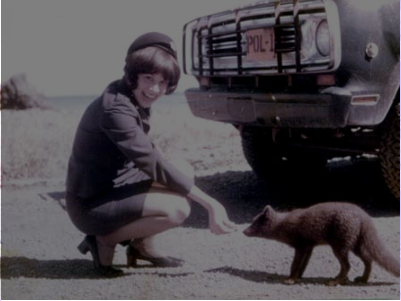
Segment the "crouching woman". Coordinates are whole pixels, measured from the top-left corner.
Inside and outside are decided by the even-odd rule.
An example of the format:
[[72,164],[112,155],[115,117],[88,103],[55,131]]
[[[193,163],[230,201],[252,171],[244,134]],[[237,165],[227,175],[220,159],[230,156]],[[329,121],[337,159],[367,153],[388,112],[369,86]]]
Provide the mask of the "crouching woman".
[[210,230],[217,235],[234,231],[235,226],[228,218],[225,208],[216,200],[195,187],[193,178],[168,162],[151,142],[148,135],[150,128],[149,120],[151,107],[162,95],[173,93],[181,76],[173,41],[164,34],[153,32],[142,35],[136,39],[128,49],[123,77],[109,84],[103,93],[88,106],[77,128],[68,167],[66,202],[67,211],[72,222],[86,237],[77,248],[83,253],[91,252],[95,270],[104,276],[119,276],[123,272],[112,265],[115,248],[119,244],[126,245],[127,261],[128,266],[135,266],[137,259],[145,260],[156,266],[178,266],[183,264],[182,260],[175,258],[162,256],[152,245],[153,236],[183,223],[190,213],[191,201],[197,202],[208,211]]

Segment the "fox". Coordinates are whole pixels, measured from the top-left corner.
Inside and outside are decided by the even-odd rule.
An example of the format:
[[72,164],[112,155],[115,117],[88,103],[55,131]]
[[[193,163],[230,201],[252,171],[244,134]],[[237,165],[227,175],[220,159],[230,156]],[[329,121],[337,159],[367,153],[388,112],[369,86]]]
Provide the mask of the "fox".
[[295,253],[289,277],[284,280],[284,284],[294,284],[300,279],[307,266],[313,250],[315,246],[329,244],[334,254],[340,263],[340,271],[336,277],[328,281],[325,285],[334,286],[349,283],[348,276],[350,265],[348,258],[349,252],[352,252],[361,259],[364,265],[363,275],[354,279],[355,283],[367,283],[372,269],[372,261],[376,262],[383,268],[398,278],[400,274],[400,265],[398,260],[387,250],[379,236],[371,218],[365,211],[358,206],[350,203],[338,202],[329,202],[314,205],[308,208],[294,210],[286,212],[277,212],[270,205],[266,206],[262,212],[255,216],[252,222],[243,232],[247,237],[256,237],[275,240],[288,245],[295,249]]

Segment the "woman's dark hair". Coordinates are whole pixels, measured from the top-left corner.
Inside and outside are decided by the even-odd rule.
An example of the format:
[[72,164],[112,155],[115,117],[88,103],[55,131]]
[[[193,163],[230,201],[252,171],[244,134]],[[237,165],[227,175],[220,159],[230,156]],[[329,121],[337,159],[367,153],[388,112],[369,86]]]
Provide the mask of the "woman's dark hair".
[[136,51],[127,55],[124,70],[126,79],[133,90],[137,87],[138,74],[151,74],[160,73],[164,79],[168,81],[168,86],[165,94],[170,94],[174,92],[177,87],[180,76],[180,69],[177,60],[171,55],[165,51],[157,47],[150,46]]

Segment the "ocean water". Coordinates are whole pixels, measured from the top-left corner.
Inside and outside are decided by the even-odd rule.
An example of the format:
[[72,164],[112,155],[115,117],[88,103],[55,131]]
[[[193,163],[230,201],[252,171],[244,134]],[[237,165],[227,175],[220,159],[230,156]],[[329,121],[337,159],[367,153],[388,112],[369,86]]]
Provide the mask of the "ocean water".
[[[57,109],[63,110],[66,109],[83,109],[87,107],[92,101],[96,99],[99,95],[84,95],[82,96],[67,96],[47,97],[46,100],[50,105]],[[188,106],[186,100],[184,93],[180,92],[177,92],[170,95],[166,95],[161,98],[155,103],[153,105],[153,109],[175,108],[176,107]]]
[[97,96],[91,96],[86,95],[82,96],[63,96],[51,97],[47,97],[46,100],[50,105],[57,109],[64,110],[62,109],[80,108],[84,108],[88,106]]

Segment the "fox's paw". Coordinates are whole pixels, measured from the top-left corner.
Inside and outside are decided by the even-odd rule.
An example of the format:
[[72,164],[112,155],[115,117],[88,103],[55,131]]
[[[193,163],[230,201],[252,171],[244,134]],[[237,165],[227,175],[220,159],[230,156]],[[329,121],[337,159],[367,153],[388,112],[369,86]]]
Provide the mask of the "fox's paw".
[[283,283],[284,284],[291,285],[296,283],[296,280],[292,278],[288,278],[284,280]]
[[327,281],[326,285],[329,286],[336,286],[340,284],[339,281],[334,279],[334,280]]

